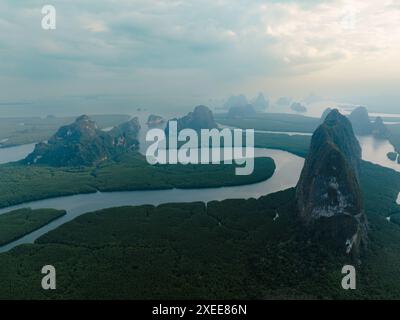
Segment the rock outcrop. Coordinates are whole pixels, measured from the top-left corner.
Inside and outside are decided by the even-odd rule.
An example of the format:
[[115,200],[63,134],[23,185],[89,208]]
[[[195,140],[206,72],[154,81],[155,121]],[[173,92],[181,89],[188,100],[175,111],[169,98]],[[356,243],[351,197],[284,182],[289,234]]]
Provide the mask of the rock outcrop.
[[[218,126],[214,119],[212,111],[206,106],[202,105],[195,107],[194,111],[181,118],[177,119],[172,119],[172,121],[177,121],[177,126],[178,132],[183,129],[189,128],[198,131],[202,129],[209,129],[218,128]],[[168,124],[165,131],[168,133]]]
[[265,111],[269,106],[269,102],[264,96],[262,93],[258,93],[260,94],[254,99],[253,99],[251,103],[255,110],[261,111]]
[[108,132],[113,138],[113,145],[116,147],[121,147],[127,149],[133,149],[135,150],[139,148],[139,142],[137,138],[141,127],[139,121],[137,117],[134,118],[115,127]]
[[397,152],[390,152],[388,153],[387,154],[387,158],[392,161],[394,162],[398,161],[398,156],[399,156]]
[[364,214],[363,199],[359,183],[359,174],[361,159],[361,148],[355,136],[350,121],[335,109],[329,113],[324,122],[315,132],[312,138],[311,147],[296,190],[296,196],[300,217],[308,225],[314,228],[314,234],[318,234],[332,243],[337,247],[344,250],[348,253],[357,252],[361,241],[366,240],[367,230],[367,222]]
[[41,164],[60,167],[63,166],[89,166],[104,160],[108,159],[120,152],[135,149],[139,146],[136,137],[139,128],[137,118],[122,124],[108,132],[104,132],[97,127],[96,123],[87,116],[84,115],[77,118],[75,122],[69,125],[63,126],[46,142],[38,143],[35,147],[34,151],[22,161],[27,164]]
[[389,138],[391,134],[389,129],[388,129],[384,123],[383,119],[381,117],[377,117],[374,123],[373,124],[373,129],[372,133],[376,139],[387,139]]
[[321,123],[323,123],[328,115],[330,114],[332,110],[331,108],[329,108],[325,109],[325,110],[321,116],[320,121],[321,119]]
[[359,107],[355,109],[354,109],[350,115],[348,117],[353,127],[353,129],[356,135],[368,135],[372,134],[373,128],[372,124],[369,117],[368,110],[364,107]]
[[155,127],[161,125],[165,123],[165,119],[164,121],[163,117],[156,115],[152,114],[148,116],[147,125],[150,127]]
[[307,107],[302,104],[298,102],[293,102],[290,107],[292,110],[299,113],[303,113],[307,112]]

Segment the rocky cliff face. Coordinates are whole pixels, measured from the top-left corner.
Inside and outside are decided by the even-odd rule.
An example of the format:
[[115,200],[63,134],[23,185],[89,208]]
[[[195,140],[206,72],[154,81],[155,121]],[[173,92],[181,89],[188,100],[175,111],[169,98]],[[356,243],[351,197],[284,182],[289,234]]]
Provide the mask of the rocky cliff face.
[[372,134],[373,128],[369,117],[368,110],[364,107],[359,107],[355,109],[354,110],[348,117],[353,127],[353,129],[356,135],[367,135]]
[[138,143],[135,139],[138,129],[137,119],[135,119],[116,127],[109,132],[104,132],[97,127],[96,123],[87,116],[84,115],[77,118],[74,123],[62,127],[49,139],[47,143],[42,142],[36,145],[34,151],[23,160],[27,164],[43,164],[53,166],[87,166],[110,158],[119,152],[137,147]]
[[132,119],[117,126],[112,129],[109,133],[113,138],[113,144],[115,147],[119,147],[136,150],[139,146],[139,142],[137,138],[141,127],[139,121],[137,117]]
[[374,136],[375,137],[379,139],[387,139],[389,138],[391,134],[389,129],[388,129],[384,123],[383,119],[381,117],[377,117],[374,123],[373,124],[373,129],[372,133]]
[[147,125],[150,127],[155,127],[161,125],[165,123],[165,119],[164,121],[163,117],[156,115],[152,114],[148,116]]
[[[177,121],[177,126],[178,132],[183,129],[189,128],[198,131],[202,129],[209,129],[218,128],[218,126],[214,119],[212,111],[207,107],[202,105],[195,107],[194,111],[179,119],[172,119],[173,121]],[[168,124],[165,131],[168,132]]]
[[305,223],[315,229],[315,233],[319,234],[339,248],[344,250],[348,253],[357,251],[361,241],[366,239],[367,224],[364,213],[362,194],[359,183],[359,173],[361,158],[361,149],[348,119],[340,114],[336,109],[329,113],[324,122],[315,132],[312,139],[310,150],[297,187],[296,195],[299,212],[302,219]]

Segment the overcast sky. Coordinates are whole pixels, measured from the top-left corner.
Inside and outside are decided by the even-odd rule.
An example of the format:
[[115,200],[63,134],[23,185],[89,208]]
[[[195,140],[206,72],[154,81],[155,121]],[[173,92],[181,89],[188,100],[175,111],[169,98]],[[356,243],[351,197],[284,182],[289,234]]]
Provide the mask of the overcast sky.
[[[157,105],[188,102],[192,99],[197,102],[217,97],[225,97],[233,93],[244,93],[250,96],[262,91],[271,96],[305,96],[311,93],[332,97],[398,96],[400,77],[400,0],[309,1],[207,0],[51,0],[44,1],[23,0],[0,0],[0,104],[21,102],[58,97],[91,96],[129,96],[141,102]],[[53,4],[57,10],[57,29],[52,31],[41,30],[41,7],[46,4]]]

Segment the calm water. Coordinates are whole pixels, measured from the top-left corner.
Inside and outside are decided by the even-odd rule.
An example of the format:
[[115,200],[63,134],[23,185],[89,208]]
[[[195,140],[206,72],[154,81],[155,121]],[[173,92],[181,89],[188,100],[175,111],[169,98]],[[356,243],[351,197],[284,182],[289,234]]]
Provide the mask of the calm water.
[[34,150],[35,145],[34,143],[32,144],[20,145],[20,146],[4,148],[0,148],[0,164],[17,161],[22,159],[24,158]]
[[[362,148],[363,154],[363,160],[385,167],[393,169],[400,172],[400,165],[396,162],[392,161],[387,158],[387,153],[395,151],[394,147],[386,140],[382,140],[376,139],[372,136],[367,136],[363,137],[358,137],[358,139]],[[396,202],[400,205],[400,192]],[[390,216],[386,218],[390,223]]]
[[393,169],[400,172],[400,164],[399,164],[388,159],[387,154],[390,152],[394,152],[395,150],[392,144],[387,140],[383,140],[377,139],[372,136],[365,136],[363,137],[358,137],[358,139],[362,148],[362,154],[363,160],[385,167]]

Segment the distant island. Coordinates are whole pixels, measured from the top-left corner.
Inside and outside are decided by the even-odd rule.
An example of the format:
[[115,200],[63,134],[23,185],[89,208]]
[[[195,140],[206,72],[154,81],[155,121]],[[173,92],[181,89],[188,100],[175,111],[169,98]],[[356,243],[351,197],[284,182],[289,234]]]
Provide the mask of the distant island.
[[[0,148],[4,148],[22,145],[25,144],[37,143],[41,141],[46,141],[62,126],[72,123],[76,117],[58,117],[53,115],[49,115],[45,117],[27,117],[5,118],[0,118]],[[111,128],[129,120],[131,118],[129,115],[119,114],[112,114],[98,115],[94,114],[89,117],[97,123],[98,128],[102,130]]]
[[389,152],[387,155],[387,156],[391,161],[395,162],[397,161],[400,165],[400,158],[398,153],[396,152]]
[[249,117],[256,115],[256,111],[252,104],[248,104],[244,106],[234,106],[229,109],[228,114],[228,118],[239,119]]
[[298,102],[293,102],[290,107],[291,109],[292,110],[299,113],[303,113],[307,112],[307,107],[304,105]]
[[111,158],[115,156],[119,153],[138,149],[139,144],[137,137],[140,127],[137,117],[115,127],[107,132],[100,130],[95,122],[85,115],[81,115],[73,123],[62,127],[46,142],[42,142],[37,144],[33,152],[27,156],[24,162],[29,165],[34,164],[42,164],[61,167],[70,166],[89,166],[94,164]]
[[158,115],[150,114],[146,123],[149,127],[152,127],[159,126],[165,123],[165,121],[163,117]]
[[253,105],[251,106],[258,112],[265,112],[269,107],[270,103],[269,101],[261,91],[258,95],[249,101],[246,96],[242,94],[238,95],[234,95],[230,96],[224,104],[223,109],[229,110],[232,109],[240,109],[244,108],[249,105]]
[[[203,105],[200,105],[195,107],[193,111],[184,116],[180,118],[176,118],[169,120],[177,121],[177,130],[179,131],[187,128],[192,129],[198,131],[202,129],[217,129],[218,127],[217,123],[215,122],[213,113],[208,107]],[[165,130],[168,134],[168,123]]]

